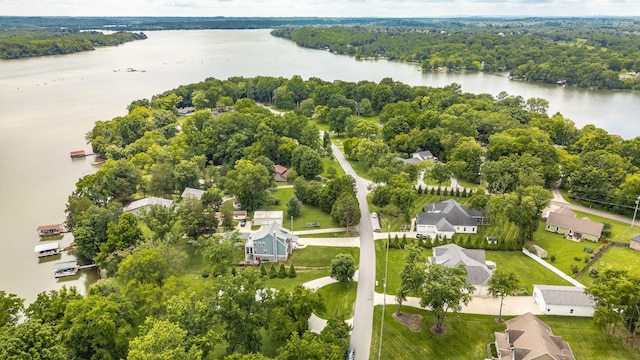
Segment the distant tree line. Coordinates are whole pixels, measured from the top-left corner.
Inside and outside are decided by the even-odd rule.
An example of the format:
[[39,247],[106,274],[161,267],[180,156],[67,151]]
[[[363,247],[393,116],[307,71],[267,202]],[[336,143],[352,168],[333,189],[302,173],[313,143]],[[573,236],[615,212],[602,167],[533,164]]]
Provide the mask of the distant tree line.
[[112,46],[135,40],[140,40],[148,38],[144,33],[125,32],[118,32],[110,34],[94,31],[87,31],[83,32],[65,29],[41,29],[35,30],[32,29],[28,30],[18,30],[4,31],[0,32],[0,59],[15,59],[31,57],[67,54],[93,50],[97,47]]
[[640,27],[634,23],[619,27],[606,27],[595,21],[574,27],[555,25],[521,24],[507,24],[498,26],[479,23],[477,27],[454,28],[446,26],[424,27],[337,26],[323,27],[280,28],[272,31],[272,35],[292,40],[300,46],[318,49],[327,49],[334,53],[354,56],[358,59],[386,58],[395,61],[416,62],[421,64],[423,71],[440,70],[509,71],[513,78],[533,81],[610,89],[640,89],[640,78],[634,75],[640,71],[640,40],[636,34]]

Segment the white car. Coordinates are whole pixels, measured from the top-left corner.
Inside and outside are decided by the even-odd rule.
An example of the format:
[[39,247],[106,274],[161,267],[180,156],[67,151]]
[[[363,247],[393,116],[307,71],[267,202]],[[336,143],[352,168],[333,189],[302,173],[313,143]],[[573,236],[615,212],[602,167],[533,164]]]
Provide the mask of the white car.
[[377,213],[373,212],[372,214],[371,212],[371,217],[373,218],[377,218]]

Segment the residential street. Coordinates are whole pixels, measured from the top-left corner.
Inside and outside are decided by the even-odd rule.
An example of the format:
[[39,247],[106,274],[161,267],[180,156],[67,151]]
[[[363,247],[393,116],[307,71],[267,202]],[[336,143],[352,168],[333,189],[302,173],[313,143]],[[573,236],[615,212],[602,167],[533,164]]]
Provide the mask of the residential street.
[[550,205],[559,207],[564,206],[569,208],[575,210],[583,212],[626,223],[631,224],[632,220],[627,217],[619,215],[613,214],[590,208],[584,206],[571,204],[566,201],[562,196],[558,189],[552,189],[553,198]]
[[360,178],[355,172],[338,147],[333,143],[332,148],[335,158],[346,173],[356,179],[357,197],[360,205],[361,217],[359,228],[360,232],[360,254],[359,275],[352,334],[350,343],[356,350],[356,359],[369,359],[369,352],[371,344],[371,340],[373,317],[375,270],[375,250],[370,216],[366,197],[369,181]]

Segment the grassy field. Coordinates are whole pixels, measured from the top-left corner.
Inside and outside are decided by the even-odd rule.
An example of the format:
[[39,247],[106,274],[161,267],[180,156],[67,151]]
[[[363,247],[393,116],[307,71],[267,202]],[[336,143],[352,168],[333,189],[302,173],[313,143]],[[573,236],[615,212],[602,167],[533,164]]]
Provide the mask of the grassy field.
[[[640,276],[640,252],[630,248],[617,247],[613,246],[604,253],[601,258],[596,261],[592,267],[598,268],[601,272],[606,269],[621,270],[629,271],[629,274],[636,276]],[[584,285],[589,286],[593,284],[593,279],[587,271],[577,280],[581,281]]]
[[345,171],[333,157],[329,158],[330,157],[324,157],[322,158],[323,164],[323,173],[320,175],[326,178],[330,178],[329,177],[328,169],[331,167],[335,169],[336,171],[336,177],[340,177],[345,176]]
[[[303,226],[309,223],[320,222],[320,227],[315,229],[332,228],[340,227],[331,215],[314,206],[308,205],[304,205],[304,206],[299,217],[293,220],[293,231],[308,229]],[[284,216],[286,217],[287,202],[294,193],[294,188],[277,188],[271,191],[272,195],[280,199],[280,204],[261,208],[261,210],[281,210],[284,212]],[[290,219],[284,219],[283,226],[287,228],[291,227]]]
[[585,266],[584,257],[591,255],[584,251],[585,247],[589,247],[595,250],[604,245],[597,243],[588,241],[576,242],[567,239],[563,235],[552,233],[544,230],[544,223],[541,223],[534,235],[534,240],[533,244],[540,246],[548,252],[548,257],[556,256],[555,262],[547,261],[565,273],[571,276],[571,265],[576,264],[580,270]]
[[320,317],[326,319],[336,316],[346,319],[353,317],[356,296],[357,282],[351,282],[347,284],[336,283],[325,286],[317,290],[316,292],[322,295],[325,301],[326,309],[323,313],[316,314]]
[[[486,251],[486,259],[495,262],[498,268],[513,272],[519,275],[521,291],[522,294],[531,294],[533,289],[533,284],[560,285],[571,285],[555,274],[522,253],[518,251]],[[402,249],[389,249],[388,266],[387,293],[396,295],[401,283],[400,274],[404,265],[404,260],[409,251]],[[376,247],[376,279],[377,281],[376,292],[382,293],[385,270],[385,241],[378,240],[375,245]],[[426,249],[422,251],[425,259],[432,255],[432,249]],[[526,268],[526,272],[522,270]]]
[[[422,331],[418,333],[412,332],[391,317],[396,307],[386,307],[381,359],[421,359],[466,360],[487,358],[486,345],[494,340],[493,332],[502,331],[506,328],[504,324],[497,324],[492,315],[448,314],[445,320],[446,334],[438,336],[432,334],[428,329],[434,322],[432,312],[406,307],[404,311],[423,315]],[[540,318],[552,329],[554,335],[560,336],[569,343],[576,358],[586,360],[613,360],[622,359],[633,360],[640,359],[640,352],[627,346],[622,338],[609,336],[595,326],[591,318],[548,316]],[[374,325],[370,355],[370,359],[378,359],[378,354],[382,309],[377,305],[374,310]]]

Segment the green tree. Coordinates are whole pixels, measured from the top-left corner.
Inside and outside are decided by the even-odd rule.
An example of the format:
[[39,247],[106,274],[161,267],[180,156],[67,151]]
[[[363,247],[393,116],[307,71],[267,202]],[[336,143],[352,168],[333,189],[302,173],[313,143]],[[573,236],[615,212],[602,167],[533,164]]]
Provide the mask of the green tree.
[[307,146],[300,146],[294,150],[291,155],[291,164],[298,174],[307,178],[312,178],[322,173],[323,171],[323,164],[320,155],[313,149]]
[[199,180],[201,176],[201,172],[197,164],[192,161],[183,160],[175,166],[174,175],[175,180],[177,189],[183,190],[187,187],[198,188],[199,184]]
[[301,201],[297,198],[295,194],[290,197],[290,198],[287,203],[287,217],[299,218],[300,214],[303,206]]
[[289,268],[287,276],[290,278],[296,278],[297,276],[297,274],[293,263],[292,263]]
[[455,267],[448,267],[437,264],[428,265],[424,283],[420,292],[420,306],[430,309],[434,314],[436,323],[432,328],[432,332],[436,334],[443,334],[445,331],[443,324],[447,312],[458,313],[462,308],[461,303],[467,305],[471,300],[471,295],[475,289],[473,286],[467,283],[467,273],[466,268],[462,265]]
[[346,192],[340,195],[333,205],[331,211],[331,216],[342,226],[347,226],[347,232],[349,232],[350,227],[358,223],[361,216],[358,200],[352,193]]
[[209,353],[214,347],[220,343],[220,335],[216,331],[217,317],[215,313],[216,310],[213,303],[213,297],[209,289],[198,292],[180,293],[169,298],[166,302],[166,320],[177,325],[182,329],[186,331],[186,335],[184,343],[185,349],[191,349],[195,348],[203,352],[202,358],[206,358]]
[[124,250],[132,247],[140,243],[144,238],[141,230],[138,225],[138,219],[131,213],[127,212],[120,215],[117,222],[107,224],[107,241],[100,246],[100,251],[96,258],[96,262],[100,263],[104,263],[108,256],[113,252],[117,250]]
[[147,318],[144,325],[140,326],[140,331],[139,335],[130,341],[127,359],[136,360],[178,360],[182,359],[189,360],[196,360],[202,358],[202,353],[199,349],[193,348],[187,349],[185,345],[186,331],[182,329],[178,325],[165,320],[159,320]]
[[55,326],[41,321],[37,319],[30,319],[16,326],[7,327],[4,331],[0,332],[0,357],[4,359],[62,360],[68,359],[68,352],[61,343],[61,337]]
[[19,319],[20,314],[24,307],[24,299],[18,298],[16,294],[8,294],[4,291],[0,289],[0,324],[4,326],[5,325],[16,325]]
[[356,270],[355,265],[355,261],[352,255],[343,253],[337,255],[332,259],[331,264],[331,269],[330,276],[338,281],[342,283],[347,283],[351,282]]
[[228,172],[225,187],[230,193],[234,194],[241,203],[243,207],[250,211],[259,207],[264,201],[266,197],[266,190],[271,184],[272,180],[266,167],[261,164],[254,164],[247,160],[238,160],[235,164],[234,169]]
[[429,177],[435,181],[440,186],[445,182],[449,180],[451,176],[451,172],[446,164],[439,162],[433,164],[429,170]]
[[228,267],[232,265],[234,261],[234,251],[235,247],[234,243],[239,240],[237,232],[234,232],[230,238],[220,236],[204,237],[200,237],[198,240],[198,251],[202,256],[204,261],[210,268],[211,273],[215,276],[223,276],[227,274]]
[[64,316],[64,314],[67,304],[72,301],[82,299],[82,295],[78,291],[76,287],[69,287],[65,286],[58,290],[51,290],[47,292],[42,292],[38,294],[36,300],[27,307],[25,314],[30,320],[39,320],[45,323],[53,326],[57,326]]
[[167,262],[160,252],[160,251],[154,248],[149,248],[137,251],[126,257],[121,263],[118,269],[117,275],[117,279],[121,281],[125,284],[131,283],[140,284],[147,284],[162,285],[165,279],[169,276],[170,272]]
[[502,317],[501,317],[504,298],[513,294],[514,291],[518,289],[519,285],[519,277],[514,273],[500,269],[496,269],[489,280],[488,293],[495,298],[499,297],[501,301],[498,321],[503,323]]
[[313,313],[317,313],[325,309],[325,305],[322,297],[317,293],[300,285],[289,291],[280,290],[275,294],[269,310],[269,322],[267,329],[276,341],[285,341],[294,333],[304,332],[308,329],[309,319]]
[[[401,280],[401,284],[396,299],[398,303],[398,309],[396,314],[400,314],[403,301],[405,301],[408,294],[412,292],[417,295],[422,289],[426,276],[425,266],[426,262],[421,249],[413,245],[408,245],[406,248],[408,251],[400,276]],[[427,239],[426,241],[431,241]]]

